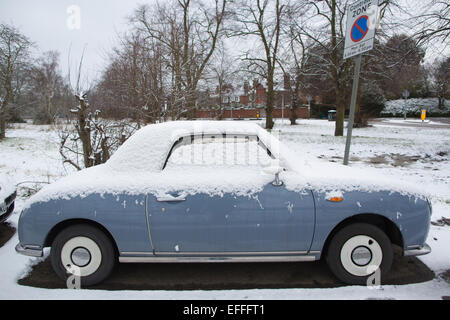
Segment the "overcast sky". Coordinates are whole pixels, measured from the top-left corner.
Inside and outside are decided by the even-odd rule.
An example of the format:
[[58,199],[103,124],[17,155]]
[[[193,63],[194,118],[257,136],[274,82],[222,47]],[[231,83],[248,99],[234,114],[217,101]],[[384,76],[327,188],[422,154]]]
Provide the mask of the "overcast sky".
[[[85,45],[86,49],[84,60],[84,72],[90,81],[97,78],[102,70],[106,65],[107,54],[117,43],[117,34],[127,30],[127,19],[140,4],[152,4],[157,0],[0,0],[0,22],[11,24],[19,28],[21,32],[27,36],[36,43],[35,55],[50,50],[58,50],[61,54],[61,71],[66,74],[69,67],[68,59],[70,50],[72,75],[76,71],[76,66],[80,59]],[[444,47],[441,51],[436,48],[427,48],[427,60],[432,61],[443,53],[448,54],[450,47]],[[404,4],[407,11],[419,8],[422,0],[404,0]],[[231,47],[235,49],[239,46],[239,42],[237,41]],[[80,19],[78,24],[78,9]]]
[[[117,34],[127,29],[127,18],[139,4],[152,3],[152,0],[16,0],[0,0],[0,22],[12,24],[20,29],[20,31],[36,43],[36,54],[50,50],[58,50],[61,54],[61,70],[67,74],[68,66],[69,47],[71,48],[72,74],[81,56],[84,46],[87,46],[84,60],[86,69],[91,80],[97,77],[102,68],[106,66],[105,61],[106,55],[117,41]],[[79,30],[77,23],[77,8],[79,8],[80,16]]]

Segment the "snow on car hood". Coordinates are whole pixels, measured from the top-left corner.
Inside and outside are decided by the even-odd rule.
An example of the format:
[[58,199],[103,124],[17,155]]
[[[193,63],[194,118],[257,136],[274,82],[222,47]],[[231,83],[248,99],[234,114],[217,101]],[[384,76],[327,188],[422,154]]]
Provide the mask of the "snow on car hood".
[[[371,192],[384,191],[397,192],[404,195],[425,199],[429,195],[423,190],[413,184],[414,182],[406,177],[402,180],[394,180],[389,176],[380,174],[376,168],[372,167],[359,168],[314,158],[310,156],[303,156],[300,161],[293,162],[293,167],[305,181],[308,189],[316,190],[319,192],[327,192],[334,191],[341,192],[356,191]],[[293,177],[286,177],[286,185],[294,189],[305,188],[299,184],[299,178]]]
[[306,189],[313,189],[320,192],[339,191],[393,191],[408,195],[423,196],[421,190],[412,187],[405,182],[393,181],[388,177],[379,175],[374,168],[356,168],[292,153],[276,136],[263,129],[258,124],[247,122],[213,121],[177,121],[150,125],[139,130],[121,146],[106,164],[82,170],[45,187],[39,192],[30,198],[25,207],[37,202],[60,198],[67,199],[78,196],[84,197],[94,193],[101,194],[140,194],[149,193],[161,196],[170,191],[182,191],[186,194],[204,193],[214,195],[229,193],[240,195],[251,195],[262,190],[264,186],[273,180],[273,175],[264,174],[259,168],[234,166],[230,167],[201,166],[187,169],[182,166],[161,171],[170,149],[179,138],[194,134],[238,134],[257,135],[287,170],[280,175],[287,189],[301,192]]

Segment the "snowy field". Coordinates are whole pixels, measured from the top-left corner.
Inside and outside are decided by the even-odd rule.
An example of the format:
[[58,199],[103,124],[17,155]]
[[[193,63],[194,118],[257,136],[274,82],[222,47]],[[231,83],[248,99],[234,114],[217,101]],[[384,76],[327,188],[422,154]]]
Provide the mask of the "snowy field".
[[[389,122],[362,129],[354,129],[350,161],[352,166],[364,169],[368,175],[375,172],[389,176],[394,180],[412,184],[421,187],[425,193],[430,195],[433,206],[433,222],[427,242],[434,251],[430,254],[419,258],[436,274],[436,279],[420,284],[386,286],[376,289],[353,286],[325,289],[277,289],[190,291],[120,291],[41,289],[22,286],[17,284],[17,280],[25,276],[40,259],[25,257],[15,253],[14,248],[18,241],[17,234],[0,249],[0,299],[226,299],[417,299],[440,299],[444,296],[450,296],[450,283],[444,280],[442,274],[450,269],[450,226],[440,223],[442,218],[450,218],[450,127],[432,120],[428,123],[436,127],[413,127],[399,126],[401,119],[394,119]],[[55,181],[73,171],[69,166],[63,167],[59,154],[58,136],[54,130],[48,126],[35,126],[28,124],[17,124],[7,131],[7,138],[0,143],[0,174],[7,174],[19,184],[19,195],[14,213],[9,220],[10,224],[16,227],[19,215],[30,190],[39,188],[42,184]],[[334,123],[323,120],[299,120],[297,126],[289,126],[287,121],[276,123],[275,130],[279,131],[280,139],[298,154],[307,154],[323,161],[331,161],[341,163],[345,146],[345,137],[334,137]]]

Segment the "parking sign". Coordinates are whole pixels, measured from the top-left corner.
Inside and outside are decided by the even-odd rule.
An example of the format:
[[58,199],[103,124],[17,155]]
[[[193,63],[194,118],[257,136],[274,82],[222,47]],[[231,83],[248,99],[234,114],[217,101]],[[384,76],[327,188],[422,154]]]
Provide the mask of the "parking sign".
[[349,6],[347,10],[347,18],[346,31],[344,55],[344,60],[371,50],[373,49],[373,47],[378,16],[378,0],[359,0]]

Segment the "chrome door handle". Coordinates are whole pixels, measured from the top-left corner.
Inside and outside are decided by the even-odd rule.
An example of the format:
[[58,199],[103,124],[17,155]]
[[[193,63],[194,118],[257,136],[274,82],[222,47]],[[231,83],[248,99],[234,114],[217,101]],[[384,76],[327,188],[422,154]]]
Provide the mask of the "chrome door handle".
[[183,195],[176,197],[175,197],[171,195],[163,195],[165,196],[157,197],[157,201],[160,202],[179,202],[184,201],[186,200],[184,196],[185,195]]

